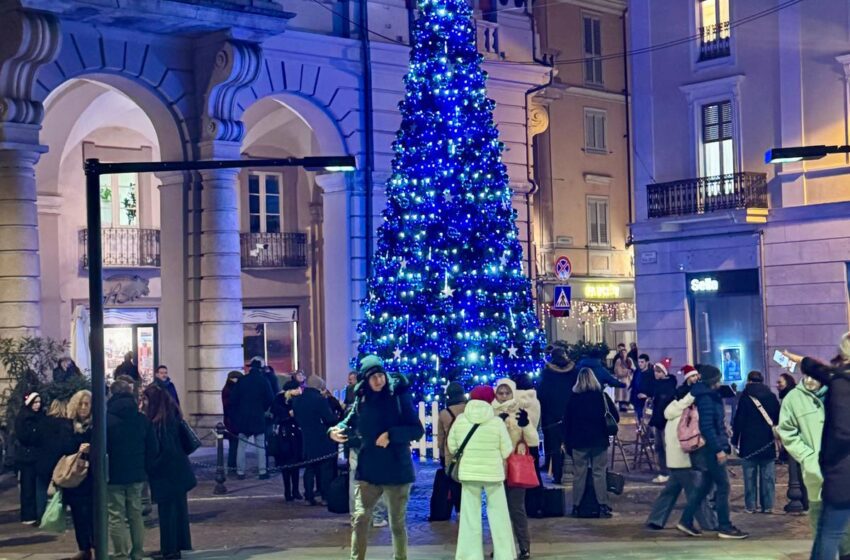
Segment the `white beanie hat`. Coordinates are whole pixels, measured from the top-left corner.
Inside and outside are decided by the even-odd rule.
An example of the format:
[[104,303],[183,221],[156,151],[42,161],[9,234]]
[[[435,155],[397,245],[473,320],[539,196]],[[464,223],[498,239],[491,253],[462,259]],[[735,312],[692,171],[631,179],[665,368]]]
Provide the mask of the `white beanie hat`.
[[24,402],[25,406],[29,407],[33,402],[36,399],[40,396],[38,392],[33,391],[24,396]]

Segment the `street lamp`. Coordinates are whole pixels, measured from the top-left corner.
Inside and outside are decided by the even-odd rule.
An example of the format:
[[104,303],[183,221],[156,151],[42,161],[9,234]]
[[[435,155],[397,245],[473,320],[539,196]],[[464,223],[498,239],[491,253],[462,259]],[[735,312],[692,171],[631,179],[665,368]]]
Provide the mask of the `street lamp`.
[[107,518],[106,396],[104,352],[102,248],[101,241],[100,176],[123,173],[140,173],[221,169],[271,167],[299,167],[315,171],[352,171],[356,169],[356,161],[354,155],[294,158],[245,160],[216,160],[157,162],[102,163],[97,159],[86,159],[84,167],[86,177],[88,274],[89,284],[91,372],[92,392],[92,446],[91,453],[94,488],[94,531],[96,560],[108,559]]
[[820,159],[830,154],[850,153],[850,145],[836,146],[816,145],[818,146],[810,146],[769,149],[765,154],[765,163],[770,164],[779,164],[796,162],[804,160],[815,160]]

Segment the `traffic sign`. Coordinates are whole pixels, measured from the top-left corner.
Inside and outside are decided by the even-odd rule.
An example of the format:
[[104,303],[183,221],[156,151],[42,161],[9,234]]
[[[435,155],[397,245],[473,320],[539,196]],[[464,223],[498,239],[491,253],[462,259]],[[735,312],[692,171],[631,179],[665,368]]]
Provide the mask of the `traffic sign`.
[[568,316],[571,308],[571,286],[554,286],[554,296],[551,311],[552,315],[560,317]]
[[556,259],[555,264],[555,271],[558,278],[562,280],[567,280],[570,278],[572,269],[571,262],[567,256],[561,256]]

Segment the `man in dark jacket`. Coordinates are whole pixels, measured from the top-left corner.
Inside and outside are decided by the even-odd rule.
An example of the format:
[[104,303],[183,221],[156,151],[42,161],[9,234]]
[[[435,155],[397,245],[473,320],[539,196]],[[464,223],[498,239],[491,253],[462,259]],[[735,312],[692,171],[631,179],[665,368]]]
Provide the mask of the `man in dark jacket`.
[[573,362],[568,359],[565,349],[559,346],[554,346],[540,376],[538,396],[541,406],[541,418],[540,423],[543,433],[543,439],[546,463],[544,469],[551,472],[554,483],[560,484],[562,480],[564,460],[562,423],[567,404],[577,377],[577,371]]
[[174,401],[178,408],[180,407],[180,403],[176,388],[176,387],[170,379],[167,366],[163,365],[158,365],[155,371],[154,383],[165,391]]
[[742,458],[744,477],[745,511],[755,513],[758,500],[762,513],[772,513],[775,494],[775,469],[776,451],[774,429],[779,420],[780,404],[777,397],[763,381],[762,372],[752,371],[748,374],[746,387],[739,399],[739,403],[734,417],[732,443],[738,450],[738,455]]
[[609,369],[604,365],[602,360],[605,356],[605,352],[600,350],[593,350],[588,355],[581,357],[576,365],[576,376],[579,371],[584,368],[588,368],[592,370],[603,389],[607,386],[618,388],[625,388],[626,385],[613,376]]
[[648,354],[641,354],[638,359],[637,366],[630,389],[630,400],[634,407],[638,423],[642,422],[646,403],[649,397],[652,393],[652,386],[654,379],[654,372]]
[[407,384],[398,379],[389,381],[380,358],[371,354],[362,360],[358,377],[359,385],[357,398],[345,420],[330,431],[331,438],[340,443],[349,440],[346,434],[352,426],[352,439],[359,442],[358,463],[355,475],[355,507],[352,513],[352,559],[365,560],[372,511],[381,496],[385,495],[389,506],[394,558],[407,559],[407,541],[406,514],[411,485],[416,480],[410,450],[410,442],[418,440],[425,434],[407,390]]
[[667,466],[665,442],[665,429],[667,421],[664,415],[664,411],[668,405],[676,399],[677,382],[675,377],[669,375],[666,366],[660,362],[654,365],[654,380],[651,391],[652,405],[652,415],[648,424],[654,429],[655,439],[655,447],[658,460],[660,473],[652,482],[663,484],[669,480],[669,470]]
[[239,442],[237,456],[237,479],[245,480],[246,456],[247,450],[252,440],[258,455],[259,478],[264,480],[269,478],[267,470],[265,441],[266,423],[265,416],[275,398],[262,370],[262,363],[255,359],[251,363],[248,373],[238,382],[232,392],[232,407],[239,432]]
[[134,355],[132,351],[126,353],[124,357],[124,361],[116,367],[113,374],[113,378],[116,379],[121,375],[129,376],[134,382],[138,383],[140,380],[140,376],[138,368],[134,361]]
[[110,386],[111,396],[107,404],[107,452],[109,457],[108,490],[108,503],[109,533],[113,547],[112,558],[139,560],[143,559],[144,529],[142,495],[144,483],[147,479],[146,470],[158,454],[157,441],[149,420],[139,412],[133,393],[133,386],[122,380],[117,380]]
[[706,445],[691,453],[692,466],[703,473],[694,492],[688,496],[688,500],[677,529],[691,536],[700,536],[702,532],[693,525],[694,516],[703,501],[715,487],[715,508],[717,513],[719,526],[718,537],[726,539],[744,539],[748,534],[736,528],[730,521],[729,500],[730,486],[726,464],[731,448],[727,433],[723,400],[717,390],[721,382],[722,375],[719,369],[710,365],[696,365],[702,380],[694,384],[691,393],[694,397],[699,419],[699,428]]
[[291,399],[291,406],[302,435],[303,462],[313,461],[306,466],[304,473],[305,499],[309,505],[324,505],[315,499],[314,494],[315,481],[318,480],[319,493],[326,501],[328,488],[333,477],[338,445],[328,437],[328,431],[336,425],[339,419],[332,411],[327,399],[323,395],[324,381],[315,374],[308,377],[305,387],[300,394]]
[[64,355],[59,361],[57,366],[52,373],[52,378],[54,383],[66,383],[76,378],[82,378],[83,374],[70,357]]

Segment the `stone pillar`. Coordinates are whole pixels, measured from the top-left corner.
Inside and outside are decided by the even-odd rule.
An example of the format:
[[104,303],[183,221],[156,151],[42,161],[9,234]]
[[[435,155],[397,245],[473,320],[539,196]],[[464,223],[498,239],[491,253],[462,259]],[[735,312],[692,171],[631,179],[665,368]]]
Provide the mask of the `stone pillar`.
[[187,312],[186,273],[187,249],[187,215],[186,198],[189,191],[188,172],[166,172],[156,174],[161,183],[159,187],[160,195],[161,299],[158,316],[158,345],[159,361],[169,367],[169,373],[177,388],[184,411],[191,414],[195,412],[193,399],[186,398],[193,387],[187,372],[186,348]]

